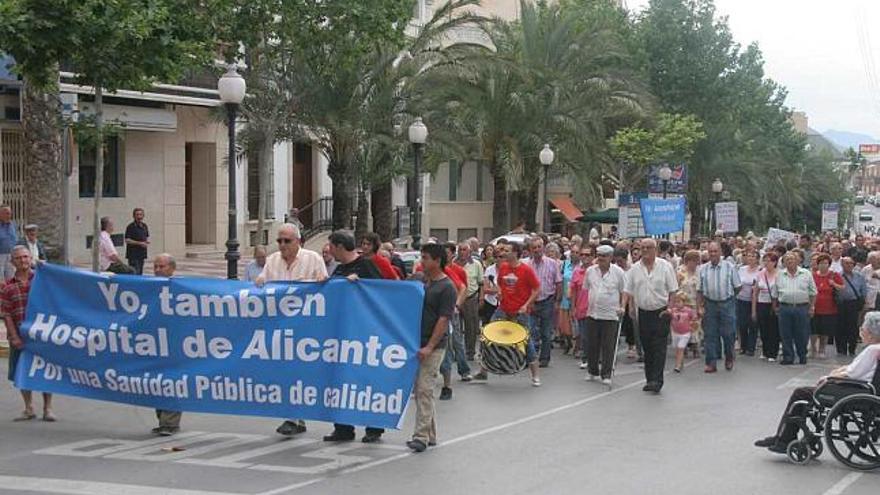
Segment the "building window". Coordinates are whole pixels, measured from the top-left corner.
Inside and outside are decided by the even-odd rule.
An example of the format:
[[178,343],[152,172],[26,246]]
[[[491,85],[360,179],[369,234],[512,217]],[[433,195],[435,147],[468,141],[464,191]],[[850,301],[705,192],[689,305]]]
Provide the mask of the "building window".
[[[110,136],[105,139],[104,146],[103,197],[123,197],[123,192],[121,188],[122,171],[120,147],[120,141],[118,136]],[[96,151],[94,146],[81,146],[79,150],[79,198],[94,197],[95,193],[96,164],[95,157]]]
[[478,228],[459,228],[457,231],[457,235],[459,242],[465,241],[473,237],[477,237]]
[[430,229],[429,236],[436,239],[438,243],[444,243],[448,241],[449,235],[449,229]]

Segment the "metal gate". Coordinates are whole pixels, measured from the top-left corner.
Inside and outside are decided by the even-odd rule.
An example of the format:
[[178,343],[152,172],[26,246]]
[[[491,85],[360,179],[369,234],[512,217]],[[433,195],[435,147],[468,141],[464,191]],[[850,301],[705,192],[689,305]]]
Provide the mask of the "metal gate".
[[0,203],[11,207],[14,221],[21,228],[25,222],[26,206],[25,183],[25,141],[22,132],[18,130],[4,129],[0,131]]

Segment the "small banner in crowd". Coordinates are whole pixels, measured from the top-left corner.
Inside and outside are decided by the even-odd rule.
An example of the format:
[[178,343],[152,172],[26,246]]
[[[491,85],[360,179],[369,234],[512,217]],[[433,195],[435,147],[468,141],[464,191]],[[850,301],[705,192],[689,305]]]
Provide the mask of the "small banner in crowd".
[[738,203],[734,201],[732,202],[719,202],[715,203],[715,210],[717,229],[725,233],[735,233],[739,231],[738,216]]
[[423,287],[419,283],[334,279],[321,283],[267,283],[262,289],[245,282],[195,278],[164,278],[129,276],[106,276],[50,265],[40,266],[31,289],[26,319],[21,328],[27,342],[16,372],[17,387],[170,410],[306,419],[398,429],[417,373]]
[[769,228],[766,237],[766,241],[764,247],[765,251],[770,249],[780,242],[784,244],[789,241],[797,239],[797,234],[793,232],[783,230],[776,228]]
[[822,216],[821,223],[822,231],[833,231],[838,229],[839,223],[839,219],[840,203],[823,203],[822,208]]
[[685,211],[685,200],[682,196],[677,198],[661,199],[640,199],[642,219],[644,223],[644,227],[646,235],[660,235],[683,231],[686,214]]

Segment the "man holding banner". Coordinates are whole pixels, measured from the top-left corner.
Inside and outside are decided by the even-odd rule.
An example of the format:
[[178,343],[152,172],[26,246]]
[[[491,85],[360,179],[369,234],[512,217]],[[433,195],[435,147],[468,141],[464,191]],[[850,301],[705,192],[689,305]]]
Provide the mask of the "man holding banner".
[[450,318],[454,315],[457,296],[457,292],[454,285],[444,272],[446,258],[444,248],[438,244],[428,244],[422,247],[421,261],[425,284],[425,297],[422,311],[420,348],[418,352],[419,366],[414,391],[416,403],[416,418],[414,432],[411,440],[407,442],[407,446],[416,452],[423,452],[429,446],[436,444],[436,424],[434,404],[434,381],[446,352],[447,330]]
[[[20,326],[24,318],[32,281],[34,277],[34,273],[31,267],[30,250],[22,245],[16,245],[11,252],[11,261],[15,269],[13,276],[2,287],[0,291],[0,308],[8,334],[10,347],[8,379],[14,382],[17,365],[24,343],[20,331]],[[36,418],[33,407],[31,390],[20,389],[24,403],[25,411],[14,421],[27,421]],[[52,394],[43,392],[44,407],[43,420],[49,422],[57,421],[51,410],[52,400]]]

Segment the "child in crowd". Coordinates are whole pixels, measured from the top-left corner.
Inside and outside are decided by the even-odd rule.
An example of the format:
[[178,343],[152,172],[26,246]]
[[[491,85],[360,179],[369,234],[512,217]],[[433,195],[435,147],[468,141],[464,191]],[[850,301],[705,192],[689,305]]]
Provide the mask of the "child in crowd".
[[669,309],[671,320],[672,340],[675,351],[675,364],[674,371],[680,373],[683,367],[684,356],[687,345],[691,338],[691,333],[696,326],[697,320],[697,314],[692,307],[689,306],[689,298],[687,294],[683,292],[677,292],[674,298],[673,304]]

